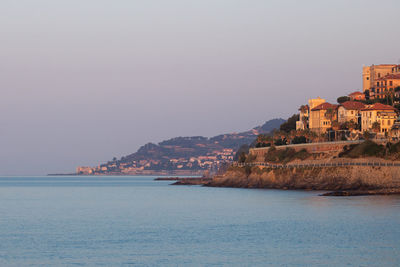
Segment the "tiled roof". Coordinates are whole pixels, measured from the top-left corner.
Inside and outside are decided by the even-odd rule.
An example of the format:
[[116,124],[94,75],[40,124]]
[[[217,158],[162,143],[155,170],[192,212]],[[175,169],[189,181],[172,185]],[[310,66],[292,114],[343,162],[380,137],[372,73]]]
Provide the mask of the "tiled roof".
[[385,105],[380,103],[376,103],[372,105],[366,105],[362,110],[366,111],[367,110],[382,110],[395,111],[397,110],[393,107],[388,105]]
[[364,108],[365,108],[366,105],[364,103],[356,101],[347,101],[341,104],[341,107],[342,105],[345,109],[350,110],[360,110]]
[[361,92],[357,91],[355,92],[354,92],[350,94],[349,95],[349,96],[358,95],[363,95],[363,93]]
[[327,102],[326,102],[324,103],[323,103],[313,108],[312,111],[323,110],[331,109],[335,109],[339,106],[337,105],[331,104]]

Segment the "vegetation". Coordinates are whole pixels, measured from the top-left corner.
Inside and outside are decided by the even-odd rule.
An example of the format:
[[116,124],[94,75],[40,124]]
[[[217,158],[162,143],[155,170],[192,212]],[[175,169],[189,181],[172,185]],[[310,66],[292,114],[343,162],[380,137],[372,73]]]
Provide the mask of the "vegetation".
[[396,160],[400,159],[400,142],[396,143],[387,143],[387,146],[380,145],[370,140],[363,141],[363,143],[356,145],[345,146],[343,150],[339,155],[339,157],[359,158],[366,157],[378,157],[392,160]]
[[266,162],[270,162],[277,163],[277,162],[282,163],[286,163],[296,159],[304,160],[311,156],[310,152],[309,154],[305,149],[303,149],[297,152],[293,148],[279,149],[279,150],[272,146],[265,155],[265,160]]
[[259,135],[253,144],[253,147],[269,147],[273,145],[278,146],[282,145],[295,144],[326,141],[326,135],[318,135],[314,132],[308,129],[303,130],[291,130],[290,132],[280,131],[274,131],[272,135],[265,135],[263,134]]
[[340,96],[342,97],[338,97],[337,100],[338,103],[341,104],[347,101],[350,101],[350,97],[346,96]]
[[298,144],[307,143],[307,138],[304,136],[295,136],[292,141],[292,144]]
[[325,113],[325,117],[331,122],[332,125],[332,122],[335,116],[336,112],[333,108],[328,108]]
[[375,133],[379,133],[380,131],[380,124],[378,122],[374,122],[372,125],[372,128]]
[[351,158],[370,157],[374,156],[377,157],[383,157],[385,154],[385,148],[383,145],[379,145],[372,141],[368,140],[360,144],[351,145],[349,146],[345,146],[343,150],[339,155],[339,157],[347,157]]
[[293,130],[296,130],[296,123],[299,119],[299,114],[295,114],[288,118],[288,119],[285,123],[281,124],[280,128],[280,132],[281,131],[288,133]]
[[247,154],[249,153],[249,145],[245,144],[243,144],[238,150],[235,155],[235,156],[234,160],[239,162],[242,163],[246,161]]

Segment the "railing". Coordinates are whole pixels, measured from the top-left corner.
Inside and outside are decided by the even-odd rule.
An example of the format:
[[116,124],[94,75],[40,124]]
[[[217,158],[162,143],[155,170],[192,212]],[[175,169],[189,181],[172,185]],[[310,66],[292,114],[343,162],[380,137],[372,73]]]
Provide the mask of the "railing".
[[[359,144],[365,141],[366,140],[354,140],[350,141],[342,141],[324,142],[305,143],[297,144],[293,144],[277,146],[275,147],[280,148],[291,148],[307,146],[326,145],[339,144],[337,145],[346,144],[344,145],[351,144]],[[266,149],[270,147],[259,147],[257,148],[251,148],[251,150],[256,150],[254,151]],[[380,139],[379,141],[381,141]]]
[[250,167],[255,166],[261,166],[269,168],[279,169],[286,168],[291,168],[314,167],[332,167],[353,166],[366,166],[389,167],[400,167],[400,162],[346,162],[324,163],[319,163],[297,164],[279,164],[260,162],[244,163],[240,163],[236,162],[232,164],[234,165],[233,166],[241,167],[250,166]]

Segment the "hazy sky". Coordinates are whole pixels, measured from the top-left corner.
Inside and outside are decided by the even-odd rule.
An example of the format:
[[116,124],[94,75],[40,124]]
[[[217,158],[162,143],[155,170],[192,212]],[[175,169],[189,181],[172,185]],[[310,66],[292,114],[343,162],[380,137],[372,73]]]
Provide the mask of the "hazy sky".
[[220,133],[246,130],[275,117],[286,118],[310,97],[320,96],[332,101],[337,97],[361,88],[361,70],[363,64],[398,63],[400,58],[399,48],[400,40],[398,15],[400,10],[400,0],[331,0],[292,0],[167,0],[62,0],[0,0],[0,175],[38,175],[53,172],[71,172],[79,165],[92,165],[136,151],[138,147],[148,142],[158,142],[171,137],[197,135],[212,136]]

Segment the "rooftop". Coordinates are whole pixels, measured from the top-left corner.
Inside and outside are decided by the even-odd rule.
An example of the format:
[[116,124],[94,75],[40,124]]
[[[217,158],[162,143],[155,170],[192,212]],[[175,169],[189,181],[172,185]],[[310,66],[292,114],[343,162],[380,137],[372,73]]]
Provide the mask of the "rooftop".
[[331,109],[335,109],[339,106],[337,105],[331,104],[327,102],[326,102],[324,103],[323,103],[313,108],[312,111],[323,110]]
[[342,105],[345,109],[352,110],[360,110],[364,108],[365,108],[366,105],[364,103],[356,101],[347,101],[341,104],[341,107]]
[[364,111],[371,110],[383,110],[392,111],[396,111],[396,109],[394,107],[387,105],[379,103],[376,103],[372,105],[366,105],[365,108],[361,109]]
[[349,96],[358,95],[363,95],[363,93],[358,91],[356,91],[354,92],[349,94]]

